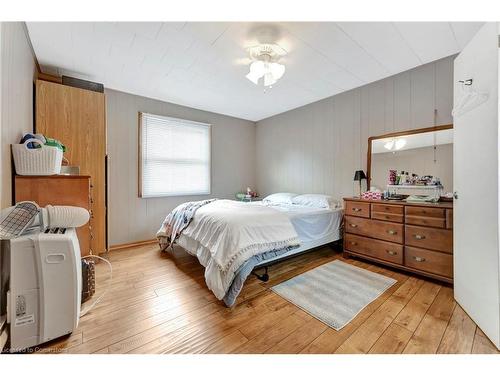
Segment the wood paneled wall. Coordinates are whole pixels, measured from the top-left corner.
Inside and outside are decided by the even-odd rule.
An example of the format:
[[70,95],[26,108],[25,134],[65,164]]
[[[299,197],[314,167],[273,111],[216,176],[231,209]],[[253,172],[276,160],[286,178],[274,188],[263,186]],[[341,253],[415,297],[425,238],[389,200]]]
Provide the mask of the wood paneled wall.
[[24,26],[22,22],[1,22],[0,56],[0,163],[1,180],[0,191],[0,209],[12,205],[12,188],[11,153],[10,144],[19,142],[24,133],[33,131],[33,79],[36,69],[35,61],[32,54]]
[[256,146],[257,150],[257,187],[260,193],[264,195],[280,191],[287,191],[301,193],[327,193],[339,198],[356,194],[356,186],[353,181],[354,171],[358,169],[366,170],[367,137],[398,131],[427,127],[434,125],[434,109],[437,109],[436,124],[448,124],[453,122],[451,114],[453,99],[453,56],[451,56],[390,77],[257,122]]
[[[109,172],[108,177],[108,189],[109,241],[110,246],[151,239],[154,237],[166,215],[179,204],[188,201],[206,199],[210,197],[225,198],[234,198],[235,193],[244,190],[248,186],[255,188],[255,122],[248,121],[160,101],[112,90],[106,90],[107,111]],[[212,182],[211,195],[150,198],[138,198],[138,115],[140,111],[212,124],[211,133],[211,177]]]

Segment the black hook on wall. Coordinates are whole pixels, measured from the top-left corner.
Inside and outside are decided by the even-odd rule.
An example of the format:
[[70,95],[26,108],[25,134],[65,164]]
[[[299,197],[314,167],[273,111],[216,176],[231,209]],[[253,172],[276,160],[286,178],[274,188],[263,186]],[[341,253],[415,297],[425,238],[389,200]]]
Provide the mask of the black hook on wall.
[[469,79],[465,80],[459,80],[458,82],[463,84],[464,85],[468,86],[471,85],[472,85],[473,81],[473,79]]

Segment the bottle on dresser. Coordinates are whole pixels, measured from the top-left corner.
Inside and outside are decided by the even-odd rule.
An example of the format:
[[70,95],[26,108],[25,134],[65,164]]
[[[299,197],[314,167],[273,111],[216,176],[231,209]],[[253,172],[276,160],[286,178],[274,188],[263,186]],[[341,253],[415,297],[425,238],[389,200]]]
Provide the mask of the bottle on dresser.
[[402,185],[404,181],[405,173],[406,172],[402,171],[401,172],[399,175],[398,173],[396,185]]

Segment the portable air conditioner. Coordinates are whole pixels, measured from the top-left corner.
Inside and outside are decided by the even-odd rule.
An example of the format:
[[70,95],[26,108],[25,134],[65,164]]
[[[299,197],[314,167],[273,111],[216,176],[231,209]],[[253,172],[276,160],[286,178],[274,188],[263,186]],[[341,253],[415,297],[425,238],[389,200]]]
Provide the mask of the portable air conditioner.
[[82,282],[81,273],[81,259],[78,239],[74,228],[56,228],[46,230],[42,232],[38,229],[31,230],[18,237],[7,240],[2,240],[2,252],[7,253],[10,260],[10,268],[9,287],[6,304],[7,316],[7,322],[10,326],[10,352],[17,352],[71,333],[77,327],[80,314]]

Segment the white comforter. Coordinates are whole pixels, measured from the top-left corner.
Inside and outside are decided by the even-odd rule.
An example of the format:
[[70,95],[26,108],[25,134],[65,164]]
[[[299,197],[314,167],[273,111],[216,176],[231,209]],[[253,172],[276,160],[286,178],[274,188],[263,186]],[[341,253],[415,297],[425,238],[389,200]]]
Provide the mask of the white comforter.
[[269,207],[228,200],[217,200],[198,209],[188,227],[183,231],[182,236],[197,241],[200,245],[196,255],[202,265],[206,267],[205,276],[207,285],[213,292],[218,299],[222,299],[229,288],[236,272],[243,263],[255,255],[276,249],[301,245],[298,236],[288,217],[283,213]]

